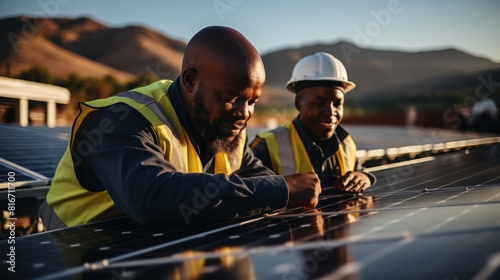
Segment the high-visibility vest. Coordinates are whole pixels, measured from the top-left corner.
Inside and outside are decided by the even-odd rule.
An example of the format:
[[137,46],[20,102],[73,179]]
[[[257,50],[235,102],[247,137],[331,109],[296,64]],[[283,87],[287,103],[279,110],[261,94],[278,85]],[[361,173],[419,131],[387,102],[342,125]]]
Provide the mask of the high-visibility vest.
[[[260,138],[265,140],[269,154],[273,171],[277,174],[282,175],[286,175],[304,172],[315,172],[315,171],[308,154],[297,130],[292,122],[287,122],[275,129],[258,134]],[[349,134],[341,142],[335,156],[340,170],[341,176],[345,175],[348,171],[354,171],[356,163],[356,145]],[[255,147],[260,141],[258,137],[251,145],[251,148]]]
[[[74,123],[70,141],[66,150],[58,165],[46,199],[49,210],[53,210],[59,219],[67,226],[72,226],[124,215],[115,205],[112,199],[107,191],[92,192],[81,186],[75,173],[74,162],[70,149],[74,149],[73,144],[75,135],[83,120],[90,112],[119,103],[124,103],[141,114],[149,121],[158,135],[159,145],[164,154],[164,158],[172,164],[178,172],[190,173],[195,172],[203,172],[203,167],[200,159],[188,135],[182,126],[168,95],[168,89],[172,82],[168,80],[161,80],[144,87],[139,88],[104,99],[94,100],[80,104],[80,113]],[[229,154],[221,152],[216,154],[214,160],[214,174],[221,173],[229,174],[240,168],[243,155],[246,133],[245,129],[238,147],[233,154]],[[125,114],[123,111],[116,114]]]

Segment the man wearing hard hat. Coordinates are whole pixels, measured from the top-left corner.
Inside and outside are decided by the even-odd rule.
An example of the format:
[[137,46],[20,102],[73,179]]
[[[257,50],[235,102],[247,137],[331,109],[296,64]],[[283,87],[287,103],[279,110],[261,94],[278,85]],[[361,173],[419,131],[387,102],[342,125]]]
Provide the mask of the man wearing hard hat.
[[295,105],[300,113],[292,122],[288,122],[273,130],[261,133],[256,138],[251,145],[254,153],[263,163],[277,174],[285,175],[303,172],[315,172],[321,180],[323,191],[331,189],[335,191],[362,192],[375,183],[375,176],[363,170],[356,157],[356,146],[350,135],[339,125],[343,116],[344,95],[355,88],[355,84],[348,81],[346,69],[340,61],[330,54],[320,52],[303,58],[294,67],[291,79],[287,83],[287,89],[295,94]]

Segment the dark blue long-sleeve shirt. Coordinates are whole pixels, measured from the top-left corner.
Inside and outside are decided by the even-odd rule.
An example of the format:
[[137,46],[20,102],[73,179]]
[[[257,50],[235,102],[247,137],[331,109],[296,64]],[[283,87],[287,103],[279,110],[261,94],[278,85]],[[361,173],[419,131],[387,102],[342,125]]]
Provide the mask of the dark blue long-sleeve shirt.
[[[83,187],[91,191],[108,191],[117,207],[134,220],[144,224],[188,224],[193,222],[208,221],[253,215],[285,207],[288,200],[288,192],[285,180],[282,176],[275,175],[258,160],[246,144],[241,167],[231,175],[213,174],[214,166],[213,154],[209,153],[200,136],[194,128],[185,110],[177,79],[170,87],[168,93],[181,123],[186,130],[203,164],[205,173],[185,173],[177,172],[174,166],[165,160],[158,143],[157,135],[150,123],[138,112],[124,104],[117,104],[89,113],[83,121],[75,135],[73,147],[79,147],[80,141],[88,141],[93,129],[97,129],[100,122],[104,119],[112,125],[113,129],[108,129],[97,139],[89,139],[98,141],[91,151],[71,151],[75,158],[79,158],[77,163],[74,159],[76,176]],[[127,111],[126,115],[116,113]]]

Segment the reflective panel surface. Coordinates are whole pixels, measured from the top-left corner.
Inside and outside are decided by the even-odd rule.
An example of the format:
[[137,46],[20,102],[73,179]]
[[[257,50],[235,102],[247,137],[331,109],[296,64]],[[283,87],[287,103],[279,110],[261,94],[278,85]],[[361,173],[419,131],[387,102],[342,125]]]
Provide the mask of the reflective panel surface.
[[0,275],[22,279],[267,279],[500,279],[500,144],[400,163],[375,169],[378,183],[363,195],[323,194],[317,208],[312,210],[292,209],[253,218],[227,221],[206,225],[200,224],[174,228],[144,227],[126,218],[112,220],[55,231],[15,238],[15,274],[8,271],[10,246],[7,239],[0,242],[1,261]]

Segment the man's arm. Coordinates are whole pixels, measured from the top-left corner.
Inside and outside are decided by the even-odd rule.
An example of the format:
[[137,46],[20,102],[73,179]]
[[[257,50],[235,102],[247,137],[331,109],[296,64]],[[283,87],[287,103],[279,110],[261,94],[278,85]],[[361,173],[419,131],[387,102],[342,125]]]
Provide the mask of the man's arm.
[[[90,113],[83,122],[75,138],[73,153],[78,153],[82,160],[75,168],[79,180],[83,186],[92,191],[102,191],[107,190],[118,208],[133,219],[143,224],[188,224],[194,222],[215,220],[252,215],[285,207],[288,201],[288,191],[286,181],[282,176],[271,175],[265,170],[259,171],[263,176],[244,178],[237,175],[227,176],[223,174],[189,173],[180,173],[166,160],[157,142],[156,136],[147,120],[134,110],[129,108],[129,113],[123,120],[120,114],[116,114],[117,108],[124,105],[117,104],[109,108]],[[100,134],[91,150],[78,151],[84,141],[92,141],[87,136]],[[108,130],[96,132],[102,119],[106,120]],[[247,161],[257,163],[247,155]]]
[[[289,196],[288,207],[292,208],[297,207],[314,208],[318,203],[318,197],[321,192],[320,181],[316,173],[310,172],[305,173],[300,173],[283,176],[286,182]],[[275,173],[267,166],[271,166],[269,154],[265,145],[265,140],[262,140],[252,151],[247,145],[246,147],[242,167],[245,163],[245,169],[249,170],[254,176],[258,176]],[[268,165],[263,165],[259,157],[254,156],[254,152],[265,154],[267,157],[263,156],[264,160],[268,162]]]

